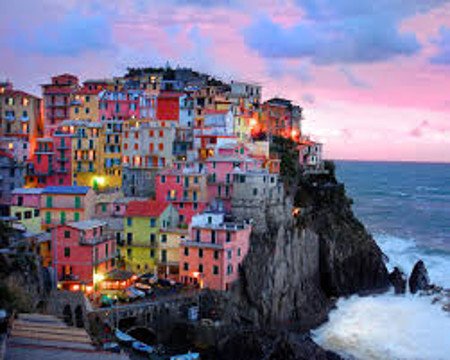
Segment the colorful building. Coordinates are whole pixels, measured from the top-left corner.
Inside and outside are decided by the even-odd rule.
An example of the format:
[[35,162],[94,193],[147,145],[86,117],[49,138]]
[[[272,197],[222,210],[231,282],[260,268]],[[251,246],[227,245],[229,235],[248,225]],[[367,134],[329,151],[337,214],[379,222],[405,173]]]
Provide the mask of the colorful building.
[[68,118],[72,120],[85,120],[93,122],[97,122],[100,120],[99,113],[99,94],[103,89],[103,85],[96,83],[86,83],[85,81],[84,86],[72,93],[70,99],[70,113]]
[[24,187],[25,168],[24,164],[18,162],[14,159],[13,155],[8,152],[4,152],[3,150],[0,150],[0,213],[3,213],[4,207],[9,205],[12,197],[12,191],[16,188]]
[[127,120],[132,118],[139,119],[140,111],[140,91],[108,91],[106,90],[99,93],[99,116],[101,121],[110,120]]
[[47,136],[52,135],[53,132],[62,121],[68,119],[70,115],[71,99],[78,90],[79,88],[79,81],[76,76],[69,74],[62,74],[51,78],[51,83],[42,85],[44,108],[44,113],[45,135]]
[[[18,90],[13,90],[12,85],[4,88],[0,93],[0,137],[12,137],[18,138],[27,144],[27,159],[34,151],[36,138],[43,135],[43,129],[44,125],[42,100],[34,95]],[[19,161],[24,161],[22,156]]]
[[178,214],[176,210],[172,205],[165,202],[150,200],[144,201],[130,201],[127,206],[124,221],[124,242],[121,248],[121,259],[123,259],[127,269],[139,273],[156,272],[160,254],[159,247],[161,230],[176,228],[178,225]]
[[116,242],[114,234],[109,231],[106,222],[99,220],[86,220],[84,221],[74,222],[58,225],[52,232],[52,239],[54,256],[53,259],[53,265],[57,273],[58,286],[65,289],[72,290],[83,290],[87,292],[94,290],[99,284],[106,273],[115,269],[117,253],[116,250]]
[[155,190],[156,188],[156,200],[159,202],[169,202],[176,208],[179,214],[179,222],[186,226],[190,223],[192,216],[203,211],[207,205],[207,174],[204,165],[200,163],[175,162],[173,169],[161,170],[156,177]]
[[42,221],[42,229],[47,230],[56,226],[56,225],[87,220],[93,217],[95,210],[95,193],[90,187],[82,186],[49,186],[43,189],[41,199],[40,205]]
[[227,220],[223,213],[210,211],[207,211],[199,215],[193,217],[189,232],[190,235],[189,239],[181,242],[180,253],[180,268],[179,272],[181,281],[187,284],[198,284],[203,288],[208,288],[216,290],[228,290],[231,284],[239,278],[239,267],[247,254],[249,247],[250,240],[251,226],[248,222],[236,222]]
[[290,138],[295,141],[298,141],[301,135],[302,108],[300,106],[292,104],[290,100],[279,98],[273,98],[263,103],[262,108],[262,114],[259,126],[261,131],[269,135],[281,136],[286,138]]
[[43,188],[17,188],[12,191],[12,198],[10,211],[12,216],[16,218],[18,223],[22,225],[28,232],[35,233],[41,233],[41,215],[40,211],[41,199]]

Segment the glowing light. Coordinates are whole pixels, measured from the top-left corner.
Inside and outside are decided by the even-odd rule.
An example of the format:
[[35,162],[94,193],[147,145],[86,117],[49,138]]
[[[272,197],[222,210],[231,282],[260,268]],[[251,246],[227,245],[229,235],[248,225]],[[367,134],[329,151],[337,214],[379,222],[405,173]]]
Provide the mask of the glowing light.
[[100,274],[94,274],[93,278],[94,284],[95,284],[104,280],[104,275]]
[[101,176],[97,176],[93,178],[94,185],[96,183],[98,185],[103,186],[105,183],[105,178]]
[[86,286],[86,292],[89,293],[93,291],[93,286]]
[[298,131],[294,129],[294,130],[291,131],[291,137],[294,138],[297,136],[298,136]]
[[76,284],[72,286],[72,290],[75,291],[79,291],[80,289],[80,285]]
[[13,147],[13,143],[9,143],[8,145],[9,149],[11,149],[12,151]]
[[200,275],[200,273],[198,272],[193,272],[193,276],[194,278],[198,278]]
[[250,127],[253,127],[257,125],[257,121],[255,119],[251,119],[250,122]]

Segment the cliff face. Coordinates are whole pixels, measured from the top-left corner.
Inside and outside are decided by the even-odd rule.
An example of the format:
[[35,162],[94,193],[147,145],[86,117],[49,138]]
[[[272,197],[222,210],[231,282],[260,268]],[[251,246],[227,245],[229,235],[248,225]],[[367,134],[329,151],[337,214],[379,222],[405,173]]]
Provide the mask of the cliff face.
[[[262,232],[255,228],[251,240],[251,249],[242,266],[240,282],[235,290],[234,297],[238,304],[240,317],[251,324],[261,326],[272,326],[278,324],[295,324],[305,329],[311,328],[325,319],[332,297],[386,288],[388,284],[388,274],[383,261],[383,254],[374,241],[354,215],[351,209],[351,201],[346,197],[344,187],[336,182],[334,175],[322,177],[299,178],[298,186],[286,197],[283,206],[272,209],[257,209],[258,213],[264,212],[267,226]],[[301,215],[294,217],[292,211],[295,206],[301,208]]]

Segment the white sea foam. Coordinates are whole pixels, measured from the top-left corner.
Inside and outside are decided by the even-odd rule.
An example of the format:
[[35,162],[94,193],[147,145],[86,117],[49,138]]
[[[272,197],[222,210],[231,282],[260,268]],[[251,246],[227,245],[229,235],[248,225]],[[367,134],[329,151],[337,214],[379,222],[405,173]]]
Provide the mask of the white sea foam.
[[330,320],[319,328],[313,331],[313,337],[316,342],[325,348],[337,352],[345,357],[365,360],[391,359],[438,360],[445,360],[450,359],[450,317],[441,310],[440,306],[431,304],[431,298],[410,295],[398,296],[390,294],[376,296],[364,297],[355,297],[338,300],[337,309],[330,312]]
[[414,265],[418,260],[422,259],[426,266],[432,283],[448,288],[450,288],[450,253],[438,250],[434,251],[427,250],[419,247],[413,239],[405,239],[388,235],[374,235],[375,239],[382,250],[389,258],[387,265],[391,271],[394,266],[398,266],[406,275],[409,275]]

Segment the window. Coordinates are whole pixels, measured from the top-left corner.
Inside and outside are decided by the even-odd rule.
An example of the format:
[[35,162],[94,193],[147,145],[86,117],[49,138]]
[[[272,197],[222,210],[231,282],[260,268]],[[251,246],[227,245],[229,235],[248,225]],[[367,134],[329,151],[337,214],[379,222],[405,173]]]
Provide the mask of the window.
[[127,245],[132,245],[133,238],[133,234],[131,233],[127,233]]
[[232,258],[232,250],[231,249],[227,251],[227,257],[230,261]]
[[180,176],[176,176],[176,183],[179,184],[180,182]]
[[166,262],[167,260],[167,250],[161,250],[161,260],[162,262]]
[[201,241],[201,233],[199,229],[197,229],[196,232],[196,241],[199,242]]
[[241,256],[241,248],[238,248],[237,251],[238,258],[239,257]]
[[183,265],[183,269],[186,271],[190,270],[189,269],[189,264],[185,262]]
[[211,243],[214,243],[212,244],[216,243],[216,233],[213,229],[211,232]]
[[132,256],[132,249],[127,249],[127,255],[130,259]]
[[150,243],[153,245],[155,245],[156,241],[156,235],[152,233],[151,235],[150,233]]
[[214,251],[214,259],[217,260],[219,259],[219,251],[215,250],[217,251]]
[[231,232],[226,232],[226,242],[230,242],[231,240]]
[[22,214],[19,212],[17,212],[16,211],[15,216],[18,220],[21,220],[22,218]]
[[38,209],[34,209],[34,217],[38,217],[40,214],[40,210]]
[[46,212],[46,216],[45,221],[46,219],[46,224],[51,224],[51,214],[50,212]]
[[107,205],[106,204],[102,204],[101,207],[102,212],[106,212],[107,210]]
[[65,247],[64,250],[64,257],[68,257],[66,258],[70,257],[70,247]]
[[74,215],[74,221],[80,221],[80,214],[79,212],[75,212]]
[[46,207],[50,208],[53,207],[53,200],[52,196],[47,196],[46,201]]
[[194,202],[193,205],[193,209],[196,210],[198,209],[198,203]]
[[150,258],[154,259],[153,258],[155,257],[155,253],[154,249],[151,249],[150,252]]
[[161,178],[161,183],[165,183],[166,182],[166,178],[165,175],[162,175]]
[[75,199],[75,208],[81,208],[81,201],[80,197],[76,196]]
[[27,219],[31,219],[32,217],[32,211],[25,211],[24,214],[24,218]]
[[163,151],[164,149],[164,144],[163,143],[159,143],[158,147],[159,151]]
[[199,272],[202,273],[203,273],[203,264],[199,264],[198,269]]
[[60,214],[60,222],[61,224],[65,224],[66,220],[66,214],[63,210]]
[[150,226],[151,228],[155,228],[156,226],[156,219],[154,218],[150,218]]
[[257,196],[258,192],[258,189],[257,188],[253,188],[253,196]]
[[127,218],[127,226],[132,226],[132,218]]
[[233,267],[230,263],[227,267],[227,274],[229,275],[233,273]]
[[219,267],[216,265],[214,265],[213,268],[213,273],[214,275],[218,275],[219,273]]
[[203,258],[203,249],[198,249],[198,254],[199,258]]
[[162,234],[161,237],[161,241],[162,243],[166,243],[167,241],[167,234]]
[[89,108],[85,108],[85,113],[88,114],[89,114],[90,110]]
[[185,247],[184,250],[184,254],[185,256],[189,256],[189,248]]
[[64,231],[64,238],[70,238],[70,231]]

